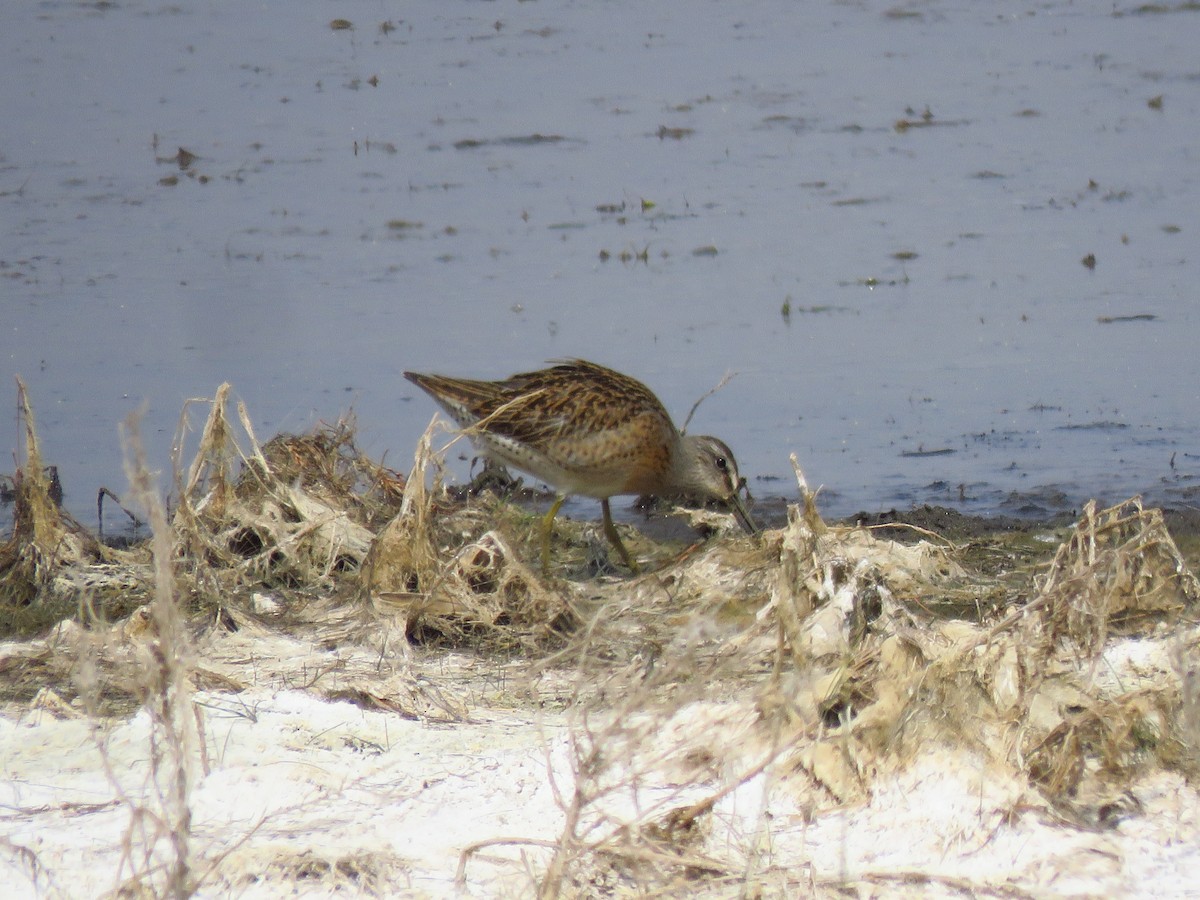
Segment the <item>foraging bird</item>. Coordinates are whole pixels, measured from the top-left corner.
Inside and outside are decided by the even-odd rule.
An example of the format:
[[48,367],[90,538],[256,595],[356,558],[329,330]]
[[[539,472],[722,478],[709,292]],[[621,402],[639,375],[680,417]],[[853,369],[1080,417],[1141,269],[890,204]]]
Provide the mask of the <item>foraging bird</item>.
[[469,435],[475,444],[494,461],[522,470],[554,487],[559,495],[542,522],[542,568],[549,569],[549,538],[553,520],[567,496],[577,494],[601,500],[604,532],[630,570],[638,567],[622,543],[611,518],[609,497],[625,494],[690,495],[725,502],[748,533],[758,531],[739,496],[744,484],[729,446],[715,437],[682,435],[657,397],[640,381],[590,362],[575,358],[542,370],[514,375],[504,381],[480,381],[406,372],[405,377],[431,395]]

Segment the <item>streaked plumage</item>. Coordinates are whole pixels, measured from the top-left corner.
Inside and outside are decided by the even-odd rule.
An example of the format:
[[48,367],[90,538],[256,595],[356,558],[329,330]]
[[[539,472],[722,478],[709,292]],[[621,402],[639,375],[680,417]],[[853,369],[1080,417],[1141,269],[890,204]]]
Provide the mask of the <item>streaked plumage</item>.
[[543,552],[546,561],[550,523],[567,495],[577,494],[601,499],[605,532],[629,567],[637,569],[612,525],[609,497],[624,494],[686,495],[719,500],[730,506],[746,530],[756,530],[738,494],[742,484],[733,454],[717,437],[681,435],[658,398],[641,382],[607,368],[582,360],[570,360],[539,371],[517,374],[503,381],[480,381],[406,372],[404,376],[431,395],[494,461],[522,470],[555,487],[560,496],[546,517]]

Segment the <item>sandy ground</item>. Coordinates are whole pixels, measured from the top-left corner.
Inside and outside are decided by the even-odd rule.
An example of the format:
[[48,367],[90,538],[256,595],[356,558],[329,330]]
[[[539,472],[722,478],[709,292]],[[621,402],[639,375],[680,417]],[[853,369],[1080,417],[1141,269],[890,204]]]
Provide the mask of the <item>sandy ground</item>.
[[[375,678],[379,696],[417,685],[441,685],[462,717],[453,722],[432,706],[423,718],[324,699],[301,682],[333,677],[350,689],[381,663],[363,651],[333,650],[278,636],[215,633],[198,648],[203,672],[254,672],[255,686],[236,694],[200,689],[194,697],[202,726],[203,752],[194,767],[190,851],[201,897],[291,896],[531,897],[565,823],[584,722],[560,701],[567,683],[552,676],[522,684],[523,663],[502,665],[454,653],[408,658],[404,679]],[[655,731],[654,746],[613,748],[609,792],[584,814],[596,823],[589,841],[613,834],[624,823],[648,822],[728,786],[689,852],[732,876],[678,884],[677,896],[737,896],[741,885],[756,885],[763,896],[833,895],[840,886],[852,896],[1193,896],[1200,879],[1200,798],[1181,776],[1160,771],[1128,786],[1126,810],[1095,830],[1069,825],[1028,786],[967,750],[932,747],[902,769],[877,773],[867,802],[831,806],[779,766],[746,777],[770,752],[751,699],[686,703]],[[105,726],[44,698],[27,711],[9,709],[0,720],[0,858],[7,897],[111,896],[135,883],[167,855],[165,839],[148,856],[129,848],[154,842],[158,784],[151,772],[151,723],[145,711]],[[634,895],[611,871],[596,865],[565,886],[567,896]],[[1166,665],[1151,646],[1109,652],[1112,671]],[[708,778],[685,775],[699,747],[708,751]],[[0,647],[0,658],[30,650],[29,643]],[[463,862],[464,849],[488,843]]]

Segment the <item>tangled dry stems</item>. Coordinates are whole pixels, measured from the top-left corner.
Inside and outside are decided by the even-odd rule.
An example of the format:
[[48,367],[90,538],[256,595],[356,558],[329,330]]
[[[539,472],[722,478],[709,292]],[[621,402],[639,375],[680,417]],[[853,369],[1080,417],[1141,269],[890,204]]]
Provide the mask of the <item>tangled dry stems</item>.
[[[444,487],[434,422],[419,442],[408,478],[367,459],[355,446],[351,420],[259,444],[239,404],[236,429],[226,414],[229,388],[224,384],[211,402],[192,463],[175,462],[177,499],[170,521],[133,466],[134,489],[153,521],[152,543],[124,553],[103,549],[76,534],[51,502],[26,397],[26,465],[18,474],[17,526],[0,553],[0,600],[8,610],[80,611],[80,623],[105,637],[88,657],[78,630],[64,629],[58,646],[6,657],[7,698],[54,705],[82,679],[151,709],[163,735],[156,751],[166,774],[154,827],[187,835],[187,787],[195,776],[195,727],[187,692],[208,676],[186,653],[196,629],[306,629],[329,640],[367,642],[394,623],[404,646],[455,647],[481,654],[522,654],[531,673],[570,672],[572,778],[556,785],[566,821],[557,842],[511,840],[546,852],[542,897],[607,890],[638,893],[741,890],[750,882],[799,889],[794,874],[775,870],[749,834],[738,853],[713,847],[716,811],[729,795],[758,780],[800,797],[812,813],[866,800],[876,779],[940,748],[965,748],[1028,781],[1032,799],[1073,822],[1094,826],[1123,813],[1124,784],[1156,766],[1195,778],[1200,739],[1200,672],[1196,610],[1200,588],[1157,512],[1135,498],[1102,511],[1090,503],[1037,580],[1014,588],[963,566],[961,549],[937,539],[904,544],[823,522],[803,481],[787,525],[756,540],[728,536],[675,556],[649,575],[631,579],[549,577],[524,562],[535,558],[536,518],[490,495],[455,503]],[[366,678],[339,689],[357,702],[452,722],[463,715],[462,703],[405,680],[420,709]],[[1105,677],[1126,636],[1164,643],[1168,661],[1160,672],[1135,682]],[[184,838],[164,857],[144,855],[133,868],[185,894],[196,882]],[[665,772],[677,787],[645,798],[640,788]],[[185,600],[186,618],[163,617],[168,594]],[[88,706],[96,717],[119,708],[98,694]],[[265,590],[281,601],[267,614],[252,599]],[[466,850],[459,874],[489,841]],[[587,547],[586,527],[565,542]],[[155,831],[141,834],[141,846],[155,846]]]

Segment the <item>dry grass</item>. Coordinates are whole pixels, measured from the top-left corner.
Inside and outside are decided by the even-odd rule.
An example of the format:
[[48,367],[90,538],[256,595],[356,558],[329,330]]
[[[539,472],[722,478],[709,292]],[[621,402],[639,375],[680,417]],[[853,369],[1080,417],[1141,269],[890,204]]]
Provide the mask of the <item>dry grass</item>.
[[14,510],[12,536],[0,548],[0,619],[8,623],[2,632],[22,634],[36,631],[73,613],[80,599],[83,580],[79,573],[112,561],[116,555],[104,548],[72,519],[61,511],[52,496],[53,486],[43,464],[33,409],[23,382],[17,378],[17,406],[24,433],[24,459],[19,462],[13,477]]
[[[368,463],[353,445],[353,426],[345,420],[306,436],[280,435],[263,447],[259,446],[242,403],[238,404],[241,439],[227,416],[229,385],[221,385],[210,407],[193,461],[178,482],[174,524],[192,590],[207,603],[218,606],[224,598],[250,585],[330,589],[339,574],[359,568],[374,539],[370,527],[395,506],[401,478],[383,467]],[[187,426],[187,407],[175,445],[182,454]],[[232,468],[236,461],[241,466],[236,478]],[[183,472],[180,459],[176,458],[176,472]]]
[[1108,509],[1098,511],[1095,501],[1089,501],[1069,540],[1061,545],[1040,586],[1041,629],[1048,643],[1068,642],[1084,656],[1092,659],[1102,650],[1110,633],[1135,634],[1151,630],[1164,618],[1194,608],[1200,600],[1200,582],[1189,570],[1158,509],[1145,510],[1137,497]]
[[[215,632],[302,634],[317,642],[376,649],[375,670],[313,674],[304,689],[412,717],[453,724],[470,714],[466,697],[422,670],[413,652],[468,651],[485,667],[523,659],[529,684],[512,686],[509,701],[521,702],[540,678],[563,685],[557,702],[569,712],[570,776],[554,783],[566,822],[555,842],[506,835],[465,848],[460,876],[494,843],[524,847],[541,896],[743,895],[854,890],[774,863],[768,798],[786,793],[811,816],[867,802],[878,780],[932,754],[968,750],[1026,788],[1021,803],[1043,806],[1064,820],[1094,828],[1127,813],[1125,785],[1145,772],[1167,768],[1195,780],[1200,739],[1200,630],[1195,617],[1200,588],[1158,514],[1135,499],[1103,511],[1091,504],[1033,583],[970,570],[960,549],[936,538],[901,545],[866,530],[823,523],[798,471],[800,498],[785,527],[754,539],[728,534],[680,553],[654,548],[664,566],[639,578],[581,577],[573,562],[548,576],[525,561],[536,560],[537,518],[492,495],[456,502],[443,485],[435,422],[420,440],[407,478],[367,459],[356,449],[350,420],[258,445],[244,407],[230,420],[226,385],[210,400],[192,461],[175,460],[175,509],[168,518],[129,424],[131,494],[151,526],[151,541],[124,554],[97,549],[59,518],[42,471],[32,413],[20,388],[27,440],[14,537],[0,552],[0,597],[8,610],[45,610],[65,621],[50,639],[13,648],[0,661],[4,700],[90,715],[102,746],[106,717],[140,705],[151,719],[149,800],[135,800],[116,772],[109,777],[132,812],[122,890],[186,896],[202,882],[237,888],[237,875],[189,842],[189,790],[204,768],[192,689],[239,691],[237,674],[210,672],[196,653],[196,641]],[[315,858],[302,854],[264,862],[280,879],[314,879],[384,894],[405,878],[399,861],[372,857]],[[1156,669],[1121,667],[1129,636],[1163,648]],[[595,525],[559,522],[555,539],[567,549],[590,546]],[[763,811],[731,827],[728,803],[761,794]],[[890,880],[878,872],[858,885],[868,892]],[[949,885],[988,894],[995,885]]]
[[[122,893],[179,898],[191,897],[197,886],[191,842],[191,791],[201,772],[202,720],[192,702],[192,678],[195,660],[185,618],[176,594],[175,562],[177,557],[173,531],[168,524],[164,502],[154,484],[140,438],[136,413],[127,420],[123,430],[127,456],[126,469],[134,500],[150,524],[154,587],[147,630],[136,640],[135,667],[141,703],[149,718],[149,774],[141,799],[128,794],[123,776],[110,766],[104,754],[109,781],[130,811],[124,846],[128,877],[122,886]],[[99,704],[91,704],[98,741],[103,749],[102,727],[96,713]],[[83,696],[98,695],[100,684],[82,681]]]

